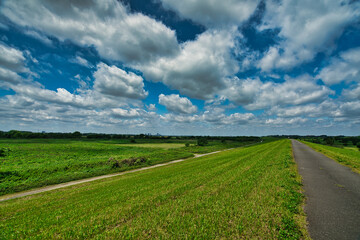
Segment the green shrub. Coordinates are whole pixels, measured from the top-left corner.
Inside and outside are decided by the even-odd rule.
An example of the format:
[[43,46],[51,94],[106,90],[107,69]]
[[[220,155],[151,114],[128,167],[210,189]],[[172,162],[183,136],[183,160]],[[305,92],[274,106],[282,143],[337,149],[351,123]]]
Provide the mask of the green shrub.
[[8,155],[8,154],[11,150],[8,148],[0,148],[0,157],[4,157]]
[[208,144],[208,140],[205,138],[201,138],[197,139],[197,145],[200,146],[206,146]]

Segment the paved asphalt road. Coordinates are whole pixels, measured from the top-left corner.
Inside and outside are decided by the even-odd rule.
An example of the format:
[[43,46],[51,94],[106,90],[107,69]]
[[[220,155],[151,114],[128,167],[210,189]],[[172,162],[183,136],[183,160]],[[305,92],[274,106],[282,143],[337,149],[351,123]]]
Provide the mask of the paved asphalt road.
[[306,199],[305,211],[307,215],[310,235],[314,240],[323,239],[329,240],[334,239],[351,239],[360,240],[360,175],[351,171],[349,168],[339,164],[298,141],[292,140],[293,150],[294,156],[299,168],[299,172],[302,176]]

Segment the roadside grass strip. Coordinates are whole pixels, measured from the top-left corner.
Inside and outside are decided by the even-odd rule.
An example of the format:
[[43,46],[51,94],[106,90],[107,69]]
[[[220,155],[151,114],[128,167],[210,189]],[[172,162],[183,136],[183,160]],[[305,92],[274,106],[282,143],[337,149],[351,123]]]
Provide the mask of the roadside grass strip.
[[309,146],[315,150],[338,162],[343,165],[350,167],[353,171],[359,173],[360,175],[360,151],[352,149],[345,148],[341,148],[324,145],[303,141],[301,142]]
[[239,149],[235,149],[181,162],[166,166],[83,184],[0,203],[0,239],[46,239],[50,238],[61,239],[75,238],[82,239],[94,238],[99,239],[182,239],[186,238],[209,239],[232,239],[236,238],[257,239],[309,239],[305,224],[305,216],[302,209],[303,199],[301,192],[301,182],[292,155],[291,143],[288,139]]

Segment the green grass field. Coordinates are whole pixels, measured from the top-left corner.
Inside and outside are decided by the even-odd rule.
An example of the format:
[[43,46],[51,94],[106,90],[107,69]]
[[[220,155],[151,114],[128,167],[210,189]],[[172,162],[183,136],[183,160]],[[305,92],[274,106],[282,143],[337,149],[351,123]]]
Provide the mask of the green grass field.
[[342,164],[347,166],[351,168],[354,172],[360,173],[360,151],[354,148],[341,148],[318,144],[302,141],[304,143],[321,153],[322,153],[330,158],[335,160]]
[[51,238],[62,239],[86,239],[90,238],[101,239],[196,239],[309,239],[305,226],[305,217],[301,206],[303,202],[300,179],[292,155],[291,143],[288,139],[279,141],[231,150],[162,167],[70,187],[0,203],[0,239],[47,239]]
[[[249,143],[245,142],[231,142],[224,144],[214,141],[210,142],[208,146],[201,147],[197,146],[186,147],[184,142],[180,143],[173,142],[167,143],[156,141],[145,142],[137,140],[137,144],[125,144],[125,140],[70,140],[48,139],[21,140],[11,139],[0,139],[0,148],[9,148],[11,151],[4,157],[0,157],[0,195],[27,190],[33,188],[111,173],[124,171],[145,166],[152,165],[177,159],[191,157],[195,153],[201,153],[215,151],[227,148],[240,146]],[[121,160],[141,158],[133,163],[122,164]],[[194,145],[195,141],[188,141]]]

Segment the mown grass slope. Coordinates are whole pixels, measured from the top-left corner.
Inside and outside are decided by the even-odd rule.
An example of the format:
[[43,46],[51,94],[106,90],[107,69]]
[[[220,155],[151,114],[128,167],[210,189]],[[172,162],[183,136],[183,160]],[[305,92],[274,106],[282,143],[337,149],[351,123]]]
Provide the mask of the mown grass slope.
[[300,192],[301,185],[292,156],[290,140],[280,141],[227,151],[167,166],[80,185],[0,203],[0,239],[34,238],[41,239],[56,238],[61,239],[76,238],[85,239],[89,238],[104,239],[144,239],[163,238],[180,239],[187,238],[210,239],[236,238],[259,239],[291,239],[308,238],[304,223],[304,217],[301,206],[303,198]]
[[322,153],[330,158],[335,160],[340,163],[349,167],[355,172],[360,173],[360,151],[354,148],[352,149],[334,147],[326,145],[324,145],[302,141],[302,142],[306,144],[315,150],[321,153]]

